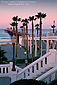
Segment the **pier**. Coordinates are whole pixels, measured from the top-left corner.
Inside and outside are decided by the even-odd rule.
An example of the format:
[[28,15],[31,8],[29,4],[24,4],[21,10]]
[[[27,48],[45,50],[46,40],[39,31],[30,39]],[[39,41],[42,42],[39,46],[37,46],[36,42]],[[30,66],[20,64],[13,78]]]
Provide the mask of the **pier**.
[[[46,53],[50,52],[49,51],[49,49],[51,45],[51,40],[52,42],[52,49],[56,48],[55,47],[55,43],[57,40],[57,36],[56,35],[50,36],[48,32],[46,36],[42,36],[41,40],[42,40],[43,43],[43,40],[46,45],[46,49],[41,49],[43,50],[41,51],[46,50]],[[28,51],[30,46],[30,54],[32,54],[32,36],[31,35],[29,36],[28,34]],[[38,48],[37,44],[37,40],[38,42],[40,37],[36,35],[34,37],[35,44],[34,42],[35,48],[35,56],[37,56],[37,46]],[[27,38],[19,37],[20,39],[20,43],[23,47],[24,46],[24,42],[26,39]],[[41,45],[41,47],[42,47],[42,46]]]
[[[55,43],[57,40],[57,35],[53,34],[54,35],[49,35],[49,31],[47,34],[42,36],[41,38],[42,42],[44,42],[46,45],[46,49],[42,49],[41,50],[41,54],[42,56],[42,51],[46,51],[47,54],[49,51],[49,49],[51,45],[51,40],[52,42],[52,46],[53,50],[55,47]],[[21,46],[25,46],[26,48],[26,40],[27,42],[26,34],[24,34],[20,32],[17,33],[18,39],[17,38],[18,41]],[[34,39],[35,43],[34,41],[35,52],[35,56],[37,56],[37,48],[40,46],[37,46],[37,41],[39,41],[40,37],[41,36],[35,35],[34,34]],[[28,52],[30,47],[30,54],[32,54],[32,35],[28,35]],[[5,30],[12,36],[13,35],[13,31],[11,30]],[[16,36],[16,32],[14,32],[15,34]],[[42,48],[42,46],[40,47]],[[24,35],[25,35],[25,36],[24,37]]]

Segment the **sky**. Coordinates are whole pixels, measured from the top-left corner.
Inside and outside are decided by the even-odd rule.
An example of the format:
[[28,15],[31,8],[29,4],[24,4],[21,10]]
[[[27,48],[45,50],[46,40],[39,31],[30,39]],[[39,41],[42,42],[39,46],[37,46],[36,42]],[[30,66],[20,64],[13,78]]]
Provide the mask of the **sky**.
[[[53,21],[55,20],[55,24],[57,27],[57,0],[0,0],[0,29],[5,29],[9,27],[10,27],[10,23],[12,23],[12,17],[17,16],[18,16],[23,19],[24,18],[29,18],[29,16],[33,16],[40,12],[45,13],[47,14],[45,15],[47,15],[45,19],[42,19],[43,22],[42,27],[44,29],[51,29],[51,25],[53,25]],[[34,21],[34,25],[38,23],[39,25],[39,20],[35,20],[37,21]],[[19,23],[18,27],[19,29],[20,25],[22,25],[19,21],[18,23]],[[31,21],[29,24],[29,28],[31,28]]]

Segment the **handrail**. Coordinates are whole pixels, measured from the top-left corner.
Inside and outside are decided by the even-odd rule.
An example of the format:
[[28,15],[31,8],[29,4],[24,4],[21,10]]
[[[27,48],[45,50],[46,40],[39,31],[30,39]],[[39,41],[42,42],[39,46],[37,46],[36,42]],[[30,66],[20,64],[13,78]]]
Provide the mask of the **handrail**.
[[51,74],[55,71],[57,70],[57,66],[54,67],[47,72],[43,74],[43,75],[37,78],[36,80],[42,80]]
[[[3,73],[4,75],[6,72],[6,68],[8,68],[8,73],[10,73],[12,69],[12,62],[8,63],[10,64],[1,64],[0,67],[0,76],[2,72]],[[23,69],[17,66],[15,66],[16,70],[17,73],[21,71]],[[3,71],[4,68],[5,72],[4,73],[1,71]],[[9,71],[9,69],[10,69],[10,70]]]
[[30,64],[22,70],[21,70],[17,76],[18,78],[19,74],[21,74],[22,73],[31,67],[35,64],[39,62],[45,58],[46,57],[50,55],[52,53],[50,52],[48,53],[43,56],[32,63]]
[[[47,69],[51,67],[54,67],[56,64],[56,58],[55,53],[57,56],[56,51],[55,49],[51,50],[53,49],[48,50],[51,52],[49,52],[35,61],[29,65],[27,66],[17,74],[16,78],[18,79],[16,80],[23,78],[31,78],[36,77],[39,73],[42,74],[40,73],[46,70],[44,69]],[[38,64],[38,65],[37,66],[37,64]]]

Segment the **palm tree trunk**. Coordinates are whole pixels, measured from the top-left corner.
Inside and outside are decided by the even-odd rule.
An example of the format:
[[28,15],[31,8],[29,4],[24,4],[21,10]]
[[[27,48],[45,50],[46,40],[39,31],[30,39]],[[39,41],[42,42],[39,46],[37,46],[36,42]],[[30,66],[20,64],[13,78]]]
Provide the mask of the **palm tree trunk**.
[[13,36],[14,34],[14,25],[13,27]]
[[39,53],[39,57],[41,57],[41,51],[42,47],[41,46],[42,46],[42,42],[41,38],[42,34],[42,18],[40,16],[40,45]]
[[53,37],[54,35],[54,27],[53,29]]
[[28,27],[26,23],[26,34],[27,42],[26,46],[27,50],[27,60],[28,58]]
[[17,53],[17,20],[16,23],[16,54],[15,59],[15,63],[16,65]]
[[34,50],[33,45],[34,40],[33,37],[34,31],[33,20],[32,21],[32,63],[33,61],[33,54]]
[[[24,39],[25,37],[25,27],[23,25],[24,29]],[[25,46],[25,39],[24,41],[24,48]]]
[[53,34],[54,32],[54,27],[53,29]]
[[37,31],[37,37],[38,35],[38,29]]
[[25,26],[24,28],[24,35],[25,33]]

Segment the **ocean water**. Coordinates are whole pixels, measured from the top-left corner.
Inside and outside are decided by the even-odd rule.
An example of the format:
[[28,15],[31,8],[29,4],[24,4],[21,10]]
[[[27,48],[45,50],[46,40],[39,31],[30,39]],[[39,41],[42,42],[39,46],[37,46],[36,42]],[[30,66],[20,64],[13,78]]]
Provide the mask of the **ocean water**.
[[4,30],[6,29],[0,29],[0,45],[3,44],[10,44],[11,42],[11,36]]
[[[0,29],[0,45],[3,44],[11,44],[11,36],[4,30],[6,29]],[[42,34],[45,33],[50,32],[48,33],[52,33],[53,30],[51,29],[42,29]],[[31,34],[32,34],[32,30],[30,29],[28,29],[28,33]],[[35,28],[34,31],[34,35],[37,34],[37,30]],[[21,29],[18,29],[19,32],[21,32]],[[55,29],[55,33],[57,30],[57,29]]]
[[[48,33],[46,32],[53,33],[53,29],[42,29],[42,34],[46,33],[44,34]],[[32,34],[32,30],[30,29],[28,29],[28,34]],[[34,35],[37,34],[37,31],[38,30],[34,29]],[[21,32],[21,29],[18,29],[18,32]],[[54,33],[55,31],[56,33],[57,29],[54,29]],[[38,32],[39,33],[40,33],[40,29]]]

